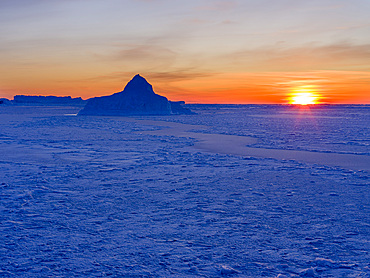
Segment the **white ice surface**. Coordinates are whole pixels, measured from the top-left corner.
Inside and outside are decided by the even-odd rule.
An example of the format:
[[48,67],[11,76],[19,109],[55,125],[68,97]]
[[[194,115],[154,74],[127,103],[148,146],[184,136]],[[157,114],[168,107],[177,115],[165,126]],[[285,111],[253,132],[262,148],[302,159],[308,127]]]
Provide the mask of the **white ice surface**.
[[[278,157],[251,154],[237,155],[221,153],[219,139],[238,150],[245,147],[259,150],[271,149],[318,154],[349,155],[360,160],[369,158],[369,107],[338,107],[320,111],[316,110],[306,117],[299,112],[262,106],[240,107],[206,107],[198,106],[198,115],[184,116],[130,118],[118,117],[79,117],[68,115],[77,113],[79,108],[57,107],[0,107],[0,277],[294,277],[369,277],[370,201],[368,172],[346,165],[289,158],[282,160]],[[217,137],[211,150],[198,144],[210,144]]]
[[198,126],[185,124],[143,120],[137,120],[134,122],[158,126],[164,126],[169,129],[154,130],[145,132],[145,134],[161,135],[181,137],[186,137],[196,139],[195,148],[216,153],[228,154],[253,157],[272,158],[282,160],[293,160],[324,165],[338,166],[353,170],[361,170],[370,171],[370,156],[365,155],[319,152],[314,152],[299,150],[291,150],[263,148],[246,147],[257,142],[256,138],[245,136],[218,134],[206,134],[198,132],[190,132],[189,130],[196,129],[202,129],[202,126]]

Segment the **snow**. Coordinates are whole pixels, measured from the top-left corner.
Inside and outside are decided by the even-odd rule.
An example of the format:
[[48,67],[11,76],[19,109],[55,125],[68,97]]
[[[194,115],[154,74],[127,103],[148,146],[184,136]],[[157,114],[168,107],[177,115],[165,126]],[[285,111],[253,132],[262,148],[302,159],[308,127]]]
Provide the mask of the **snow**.
[[212,152],[245,156],[249,156],[271,158],[282,160],[292,160],[329,165],[339,166],[354,170],[363,170],[370,171],[370,156],[354,154],[331,153],[289,150],[266,148],[258,148],[246,147],[257,142],[256,138],[245,136],[218,134],[208,134],[192,132],[187,131],[196,128],[203,128],[200,126],[171,123],[162,123],[158,121],[139,121],[141,122],[158,126],[166,126],[172,128],[170,129],[154,130],[146,132],[146,134],[161,135],[173,135],[179,137],[189,137],[197,140],[194,147],[198,149]]
[[[361,163],[369,158],[369,106],[326,106],[303,111],[294,107],[276,106],[241,106],[193,105],[196,115],[130,117],[76,116],[80,107],[36,107],[0,106],[0,277],[7,277],[319,277],[369,277],[370,270],[369,171]],[[288,158],[271,155],[274,151],[298,155]],[[313,160],[307,161],[302,154],[312,154]],[[321,155],[329,155],[335,161],[322,159]],[[344,164],[349,156],[353,160]]]

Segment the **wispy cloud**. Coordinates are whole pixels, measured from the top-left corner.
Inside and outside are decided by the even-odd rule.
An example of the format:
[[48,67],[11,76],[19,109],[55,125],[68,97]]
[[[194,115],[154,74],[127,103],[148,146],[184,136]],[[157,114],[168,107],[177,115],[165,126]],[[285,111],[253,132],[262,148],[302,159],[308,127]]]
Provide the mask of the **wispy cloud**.
[[201,5],[196,8],[197,11],[223,11],[230,10],[234,9],[238,5],[236,1],[228,0],[230,1],[215,1],[208,3],[205,5]]
[[368,62],[370,59],[370,44],[362,45],[356,45],[348,43],[340,43],[321,46],[314,44],[310,44],[299,47],[291,48],[284,48],[282,43],[281,45],[259,49],[237,51],[224,57],[240,67],[244,66],[253,70],[261,70],[268,71],[275,70],[279,71],[302,70],[327,70],[332,69],[345,70],[366,69],[370,70],[370,66]]
[[135,44],[133,45],[123,45],[115,47],[115,49],[105,53],[94,53],[95,58],[97,58],[99,62],[107,63],[111,63],[115,68],[119,65],[133,71],[154,70],[159,70],[171,67],[174,63],[178,54],[168,48],[157,45],[147,44]]
[[159,83],[168,82],[187,81],[205,77],[210,77],[215,75],[215,74],[204,72],[197,72],[192,69],[184,69],[180,70],[171,71],[163,72],[138,72],[128,71],[114,72],[110,72],[104,75],[97,76],[86,79],[88,81],[108,81],[115,80],[117,81],[133,77],[134,75],[139,74],[144,75],[144,77],[152,80],[155,82],[161,82]]

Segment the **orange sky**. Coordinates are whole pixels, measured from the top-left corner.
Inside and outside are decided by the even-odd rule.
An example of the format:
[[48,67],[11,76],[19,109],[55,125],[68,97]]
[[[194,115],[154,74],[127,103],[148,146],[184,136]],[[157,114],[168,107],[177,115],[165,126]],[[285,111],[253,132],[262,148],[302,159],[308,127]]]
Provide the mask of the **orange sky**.
[[[363,104],[370,103],[370,73],[353,71],[313,71],[311,72],[273,72],[251,73],[229,73],[195,74],[191,76],[185,76],[181,74],[177,76],[166,73],[141,73],[153,86],[156,93],[163,95],[172,100],[185,100],[189,103],[235,103],[246,104],[250,103],[257,104],[269,103],[276,104],[287,103],[289,94],[293,91],[303,86],[311,86],[315,92],[321,96],[320,103],[344,103]],[[9,89],[7,97],[14,94],[50,95],[81,97],[85,99],[94,96],[108,95],[122,90],[127,83],[136,73],[118,73],[105,77],[99,77],[95,79],[79,81],[66,79],[67,81],[52,79],[40,82],[38,78],[31,78],[18,84],[15,90]]]
[[0,1],[0,97],[12,98],[17,94],[69,96],[86,98],[110,94],[120,91],[135,74],[139,73],[153,85],[155,92],[173,100],[184,100],[191,103],[287,103],[289,94],[298,88],[308,86],[322,97],[320,101],[324,103],[347,103],[370,104],[370,20],[368,16],[370,1],[365,0],[343,1],[332,0],[310,1],[266,1],[226,1],[192,0],[179,2],[167,0],[104,0],[57,0]]

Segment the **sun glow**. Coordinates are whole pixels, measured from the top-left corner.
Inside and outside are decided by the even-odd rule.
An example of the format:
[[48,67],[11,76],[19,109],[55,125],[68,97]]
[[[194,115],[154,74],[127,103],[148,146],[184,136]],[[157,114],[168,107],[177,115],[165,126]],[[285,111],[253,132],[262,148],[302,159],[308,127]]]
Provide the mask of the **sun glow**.
[[320,96],[313,88],[307,87],[301,87],[299,88],[293,89],[289,97],[289,104],[300,105],[308,105],[319,104],[319,100]]

